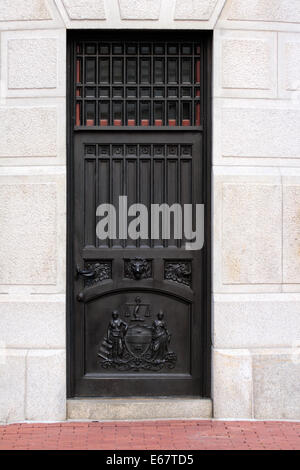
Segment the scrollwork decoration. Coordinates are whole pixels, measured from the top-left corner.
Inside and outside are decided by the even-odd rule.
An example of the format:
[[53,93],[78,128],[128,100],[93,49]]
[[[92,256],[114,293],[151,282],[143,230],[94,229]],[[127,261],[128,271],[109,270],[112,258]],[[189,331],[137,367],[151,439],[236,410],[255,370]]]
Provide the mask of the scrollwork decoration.
[[109,279],[111,279],[112,275],[112,266],[110,261],[101,261],[97,262],[86,263],[85,268],[89,270],[94,270],[95,272],[95,276],[89,279],[85,279],[85,287],[90,287],[103,281]]
[[171,262],[165,262],[165,279],[185,285],[191,287],[192,283],[192,269],[190,261],[182,262],[181,261]]

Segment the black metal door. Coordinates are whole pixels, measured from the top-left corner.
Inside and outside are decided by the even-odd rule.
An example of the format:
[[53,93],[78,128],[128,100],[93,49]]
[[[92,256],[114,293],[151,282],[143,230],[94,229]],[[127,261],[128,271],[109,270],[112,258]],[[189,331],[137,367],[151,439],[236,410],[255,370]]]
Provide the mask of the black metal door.
[[[209,312],[210,273],[209,216],[210,161],[209,148],[210,122],[210,34],[206,33],[192,38],[190,33],[164,34],[146,35],[140,32],[125,33],[115,41],[111,33],[70,33],[69,40],[69,66],[71,112],[69,140],[69,272],[68,280],[69,298],[69,331],[68,335],[69,367],[69,396],[209,396],[210,341]],[[205,244],[201,250],[186,250],[186,240],[175,235],[175,219],[171,218],[170,236],[151,237],[151,208],[153,204],[181,205],[205,204]],[[121,235],[120,208],[120,196],[126,196],[126,210],[134,204],[141,203],[148,209],[148,236],[134,239]],[[116,238],[99,239],[97,228],[100,218],[97,209],[102,204],[112,204],[116,211]],[[135,218],[128,215],[128,223]]]

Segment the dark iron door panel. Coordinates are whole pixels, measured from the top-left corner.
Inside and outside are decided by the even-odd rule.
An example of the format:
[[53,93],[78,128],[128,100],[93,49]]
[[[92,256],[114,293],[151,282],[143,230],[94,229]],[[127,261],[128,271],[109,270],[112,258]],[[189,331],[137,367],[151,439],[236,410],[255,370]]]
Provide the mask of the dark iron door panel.
[[[155,124],[155,103],[150,104],[149,126],[145,126],[145,118],[143,124],[132,126],[129,121],[116,124],[113,114],[108,115],[108,124],[99,114],[103,100],[95,100],[95,115],[89,115],[89,123],[78,121],[78,116],[83,116],[88,103],[75,98],[72,102],[74,106],[70,179],[71,194],[69,204],[71,215],[69,223],[69,285],[70,301],[69,362],[71,370],[69,389],[69,396],[108,397],[137,396],[208,396],[208,362],[207,290],[209,273],[206,234],[204,249],[191,251],[185,249],[186,239],[174,237],[174,222],[171,216],[171,238],[151,238],[151,204],[204,204],[207,212],[207,183],[205,145],[205,133],[197,120],[200,113],[190,100],[190,125],[168,126],[169,101],[164,102],[164,123]],[[132,204],[141,203],[148,209],[148,236],[136,240],[118,236],[120,229],[120,196],[127,197],[126,211]],[[97,209],[101,204],[112,204],[116,210],[116,239],[98,239],[97,228],[100,219]],[[128,49],[125,43],[115,50],[112,41],[109,46],[111,71],[113,66],[113,51],[142,51],[142,44]],[[73,62],[73,74],[77,75],[74,85],[74,95],[78,98],[78,72],[76,57],[71,55]],[[198,51],[193,43],[184,45],[177,41],[175,51]],[[76,41],[71,41],[71,48],[80,51],[80,59],[84,65],[83,51],[88,51],[83,40],[79,50]],[[189,63],[197,77],[197,59],[193,56]],[[141,67],[143,57],[135,57],[135,68]],[[87,42],[94,47],[93,52],[101,50],[98,42]],[[181,119],[180,109],[185,107],[178,101],[177,121]],[[138,112],[130,117],[138,124],[140,118]],[[172,51],[169,42],[164,44],[164,51]],[[141,79],[135,78],[137,89],[141,88]],[[178,95],[181,86],[179,68]],[[135,109],[142,109],[137,99]],[[129,102],[122,102],[122,107],[126,108]],[[187,71],[187,65],[177,60]],[[149,45],[154,52],[155,42]],[[131,74],[124,69],[124,77]],[[109,84],[111,92],[113,97],[113,85]],[[114,102],[112,98],[110,104],[113,110]],[[95,126],[98,119],[102,125]],[[136,78],[141,75],[137,69]],[[168,85],[164,84],[166,95]],[[78,115],[79,100],[81,109]],[[86,96],[82,90],[80,96]]]

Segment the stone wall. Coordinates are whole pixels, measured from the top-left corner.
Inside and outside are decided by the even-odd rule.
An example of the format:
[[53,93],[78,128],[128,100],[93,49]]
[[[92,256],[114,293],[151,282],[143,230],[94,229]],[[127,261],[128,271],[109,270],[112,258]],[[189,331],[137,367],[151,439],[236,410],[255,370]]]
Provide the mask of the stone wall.
[[214,417],[289,419],[300,419],[300,172],[300,2],[296,0],[228,0],[215,26],[214,41],[214,148],[213,154],[214,172],[214,215],[213,335]]
[[0,421],[47,420],[60,420],[66,417],[65,314],[65,294],[66,170],[66,27],[54,2],[42,0],[0,0],[1,64],[0,141],[0,310],[0,345],[2,349],[0,360]]
[[66,131],[66,28],[109,29],[214,29],[214,51],[213,220],[213,392],[215,416],[233,418],[285,418],[300,419],[300,289],[300,60],[300,0],[145,0],[0,0],[0,86],[0,225],[0,421],[45,420],[65,420],[66,391],[65,336]]

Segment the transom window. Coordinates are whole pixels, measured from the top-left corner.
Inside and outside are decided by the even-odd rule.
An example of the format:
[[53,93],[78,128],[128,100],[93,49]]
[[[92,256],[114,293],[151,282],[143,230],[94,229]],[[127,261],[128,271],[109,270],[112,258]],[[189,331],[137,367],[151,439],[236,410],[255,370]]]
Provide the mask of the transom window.
[[98,42],[80,41],[75,44],[76,78],[75,101],[75,123],[76,127],[87,126],[107,127],[112,126],[133,126],[137,127],[160,126],[201,126],[202,122],[201,109],[201,43],[193,42],[180,43],[174,42],[165,43],[153,42]]

